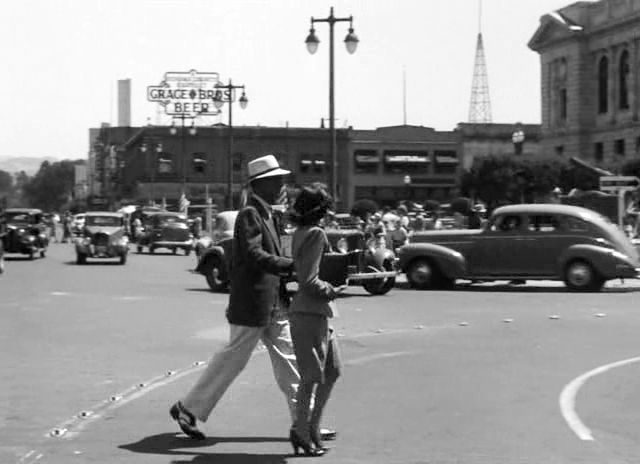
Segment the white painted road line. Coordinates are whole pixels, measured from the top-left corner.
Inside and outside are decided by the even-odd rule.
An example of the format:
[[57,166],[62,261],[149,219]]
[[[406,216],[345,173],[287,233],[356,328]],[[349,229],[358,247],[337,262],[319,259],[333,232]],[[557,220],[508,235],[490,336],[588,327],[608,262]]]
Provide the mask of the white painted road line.
[[575,410],[575,399],[580,388],[591,378],[615,368],[622,367],[631,364],[640,362],[640,357],[634,357],[604,365],[596,368],[581,375],[573,380],[564,387],[559,398],[559,404],[562,415],[570,428],[581,440],[590,441],[594,440],[591,430],[581,421]]

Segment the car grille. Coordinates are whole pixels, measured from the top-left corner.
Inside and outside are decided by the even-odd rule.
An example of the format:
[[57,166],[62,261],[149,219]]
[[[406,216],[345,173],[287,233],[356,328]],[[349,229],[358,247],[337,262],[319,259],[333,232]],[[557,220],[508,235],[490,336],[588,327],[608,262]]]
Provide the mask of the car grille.
[[101,233],[96,233],[93,238],[93,244],[96,246],[103,246],[105,247],[109,245],[109,237],[107,234]]
[[7,247],[9,250],[18,248],[20,246],[20,242],[21,234],[15,229],[10,229],[7,234]]
[[166,241],[173,241],[171,242],[180,241],[186,241],[188,238],[188,234],[187,230],[183,229],[171,228],[167,228],[162,231],[161,236],[161,240]]

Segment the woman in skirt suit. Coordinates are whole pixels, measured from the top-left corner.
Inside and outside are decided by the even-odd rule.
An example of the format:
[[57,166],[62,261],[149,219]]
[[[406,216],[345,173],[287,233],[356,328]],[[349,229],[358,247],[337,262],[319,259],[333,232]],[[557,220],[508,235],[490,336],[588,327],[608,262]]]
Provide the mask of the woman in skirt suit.
[[[293,206],[292,219],[297,227],[292,240],[292,254],[298,282],[298,290],[293,299],[289,311],[291,335],[300,375],[300,381],[296,398],[296,421],[290,433],[290,440],[296,455],[300,447],[305,455],[320,456],[326,451],[320,439],[319,426],[323,411],[335,382],[340,374],[341,366],[337,344],[328,321],[337,314],[333,301],[346,286],[335,287],[319,278],[319,269],[323,255],[330,247],[324,229],[320,227],[320,223],[332,206],[332,200],[325,185],[316,183],[302,189]],[[313,406],[309,405],[315,388],[315,399]]]

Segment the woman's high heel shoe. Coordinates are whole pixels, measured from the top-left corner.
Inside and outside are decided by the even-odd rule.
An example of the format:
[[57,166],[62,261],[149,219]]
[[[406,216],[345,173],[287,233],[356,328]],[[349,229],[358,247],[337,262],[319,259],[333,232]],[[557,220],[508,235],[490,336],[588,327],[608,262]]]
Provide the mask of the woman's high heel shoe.
[[293,448],[295,455],[299,455],[299,449],[301,448],[303,452],[304,456],[309,456],[316,457],[321,456],[326,453],[324,449],[315,448],[310,442],[306,442],[301,439],[294,429],[291,429],[289,439]]
[[317,429],[311,428],[310,433],[310,439],[315,448],[318,449],[325,451],[325,452],[329,450],[330,448],[324,445],[323,440],[322,442],[321,434]]

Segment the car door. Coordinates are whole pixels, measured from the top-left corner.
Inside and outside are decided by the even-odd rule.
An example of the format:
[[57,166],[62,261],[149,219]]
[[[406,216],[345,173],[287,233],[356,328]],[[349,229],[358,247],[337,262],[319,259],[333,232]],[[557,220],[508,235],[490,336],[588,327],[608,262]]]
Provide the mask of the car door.
[[523,271],[522,259],[524,254],[522,246],[522,229],[524,222],[522,215],[511,213],[507,213],[494,217],[482,233],[474,237],[474,242],[469,253],[467,261],[468,272],[472,276],[505,276],[522,275]]
[[558,216],[553,214],[528,214],[526,223],[524,228],[523,235],[526,239],[522,245],[527,249],[523,258],[527,268],[527,274],[538,276],[552,276],[557,274],[557,260],[569,243],[570,238],[564,231],[561,226],[561,222]]

